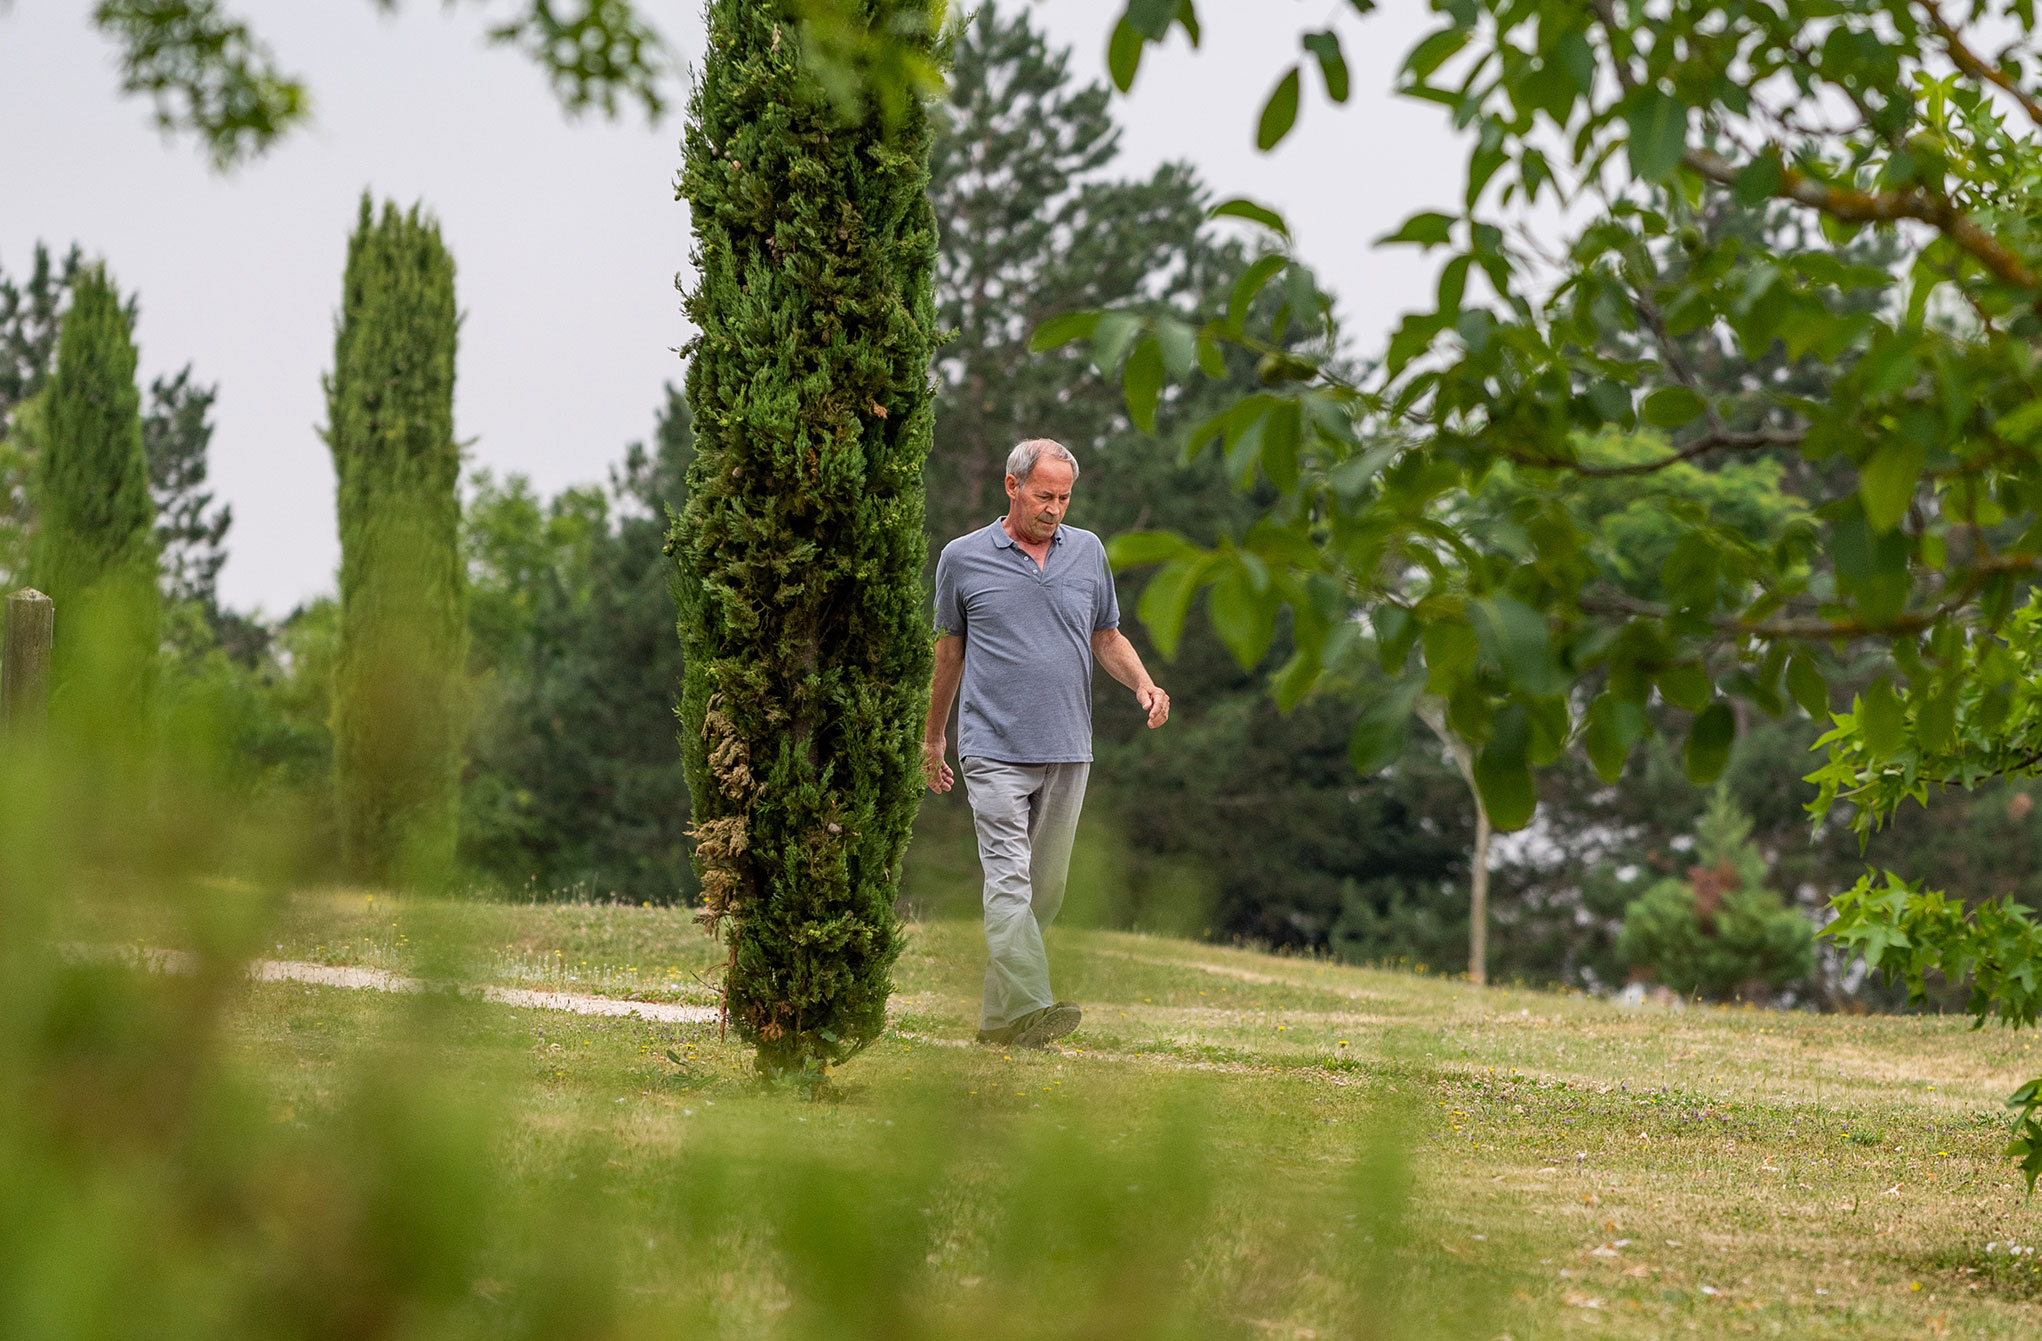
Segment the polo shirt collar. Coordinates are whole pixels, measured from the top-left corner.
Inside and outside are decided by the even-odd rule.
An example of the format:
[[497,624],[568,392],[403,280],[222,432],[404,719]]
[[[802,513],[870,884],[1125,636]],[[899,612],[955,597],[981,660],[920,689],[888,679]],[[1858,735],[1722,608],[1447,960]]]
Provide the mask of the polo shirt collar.
[[[994,519],[989,529],[994,544],[1000,548],[1011,549],[1016,547],[1017,542],[1007,532],[1002,519]],[[1060,523],[1052,538],[1052,544],[1061,545],[1064,541],[1065,529]]]

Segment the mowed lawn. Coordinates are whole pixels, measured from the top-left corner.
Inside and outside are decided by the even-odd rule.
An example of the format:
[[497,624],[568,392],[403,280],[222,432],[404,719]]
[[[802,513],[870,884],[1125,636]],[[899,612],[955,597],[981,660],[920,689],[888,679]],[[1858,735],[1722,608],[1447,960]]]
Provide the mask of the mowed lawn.
[[[1086,1006],[1085,1026],[1056,1054],[970,1045],[982,957],[974,924],[932,921],[910,927],[889,1034],[836,1074],[836,1094],[820,1100],[755,1084],[745,1052],[716,1029],[477,1004],[447,1008],[425,1049],[489,1095],[503,1179],[532,1193],[578,1183],[582,1248],[597,1242],[632,1312],[626,1329],[640,1335],[1277,1336],[2035,1336],[2042,1325],[2042,1214],[2006,1158],[2002,1097],[2037,1067],[2033,1035],[1971,1030],[1962,1018],[1830,1016],[1715,1008],[1627,1009],[1584,997],[1466,983],[1121,933],[1057,930],[1050,937],[1059,993]],[[713,1002],[706,972],[723,957],[680,909],[455,903],[324,892],[292,899],[269,938],[275,955],[657,1001]],[[318,1110],[417,1008],[410,998],[273,982],[249,986],[235,1041],[280,1120]]]

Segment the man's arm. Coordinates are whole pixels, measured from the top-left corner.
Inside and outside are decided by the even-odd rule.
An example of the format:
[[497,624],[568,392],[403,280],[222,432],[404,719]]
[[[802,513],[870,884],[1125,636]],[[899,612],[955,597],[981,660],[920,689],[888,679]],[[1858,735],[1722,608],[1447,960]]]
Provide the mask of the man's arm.
[[961,678],[964,655],[964,639],[961,635],[945,634],[938,637],[935,646],[930,708],[926,719],[923,749],[923,767],[928,786],[937,793],[946,793],[954,783],[954,773],[945,760],[947,745],[945,734],[950,713]]
[[1169,696],[1151,679],[1131,642],[1115,627],[1094,632],[1090,641],[1094,656],[1113,678],[1134,691],[1138,702],[1147,714],[1147,725],[1152,729],[1166,723],[1169,715]]

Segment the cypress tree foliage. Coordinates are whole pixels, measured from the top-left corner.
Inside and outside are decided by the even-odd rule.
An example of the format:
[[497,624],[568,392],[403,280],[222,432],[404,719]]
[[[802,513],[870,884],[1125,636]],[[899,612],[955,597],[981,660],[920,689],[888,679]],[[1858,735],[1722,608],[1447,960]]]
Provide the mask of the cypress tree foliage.
[[[680,713],[706,919],[730,944],[725,1007],[766,1073],[815,1073],[853,1054],[879,1034],[901,935],[892,902],[921,787],[917,748],[931,665],[919,575],[923,559],[921,468],[930,441],[935,229],[925,190],[930,135],[923,108],[910,104],[891,128],[840,121],[801,64],[798,27],[758,0],[710,0],[707,52],[690,113],[679,192],[691,205],[698,279],[686,302],[697,331],[686,385],[698,440],[686,507],[668,540],[676,561],[685,667]],[[877,31],[930,30],[930,0],[868,0],[852,8]]]
[[37,523],[30,559],[30,581],[53,599],[61,620],[54,667],[59,686],[85,672],[117,703],[139,706],[141,684],[153,659],[160,618],[156,581],[155,517],[144,447],[131,314],[102,266],[91,266],[72,279],[70,305],[62,318],[53,370],[38,396],[33,494]]
[[457,489],[460,462],[451,422],[457,328],[453,263],[432,219],[387,204],[378,218],[365,194],[349,248],[333,372],[328,381],[328,439],[337,473],[341,563],[339,632],[333,700],[335,792],[343,861],[353,878],[380,883],[429,884],[449,873],[456,830],[466,635]]

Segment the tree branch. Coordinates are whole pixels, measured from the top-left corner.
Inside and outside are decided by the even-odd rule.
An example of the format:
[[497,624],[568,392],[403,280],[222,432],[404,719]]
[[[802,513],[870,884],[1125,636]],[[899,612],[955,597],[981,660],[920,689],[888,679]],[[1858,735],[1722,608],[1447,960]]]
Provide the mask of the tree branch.
[[1957,29],[1945,19],[1937,0],[1921,0],[1931,26],[1942,39],[1947,52],[1958,69],[1971,77],[1991,83],[2015,99],[2032,122],[2042,127],[2042,101],[2020,88],[2004,70],[1995,64],[1989,64],[1970,49]]
[[1718,449],[1748,451],[1776,447],[1798,446],[1805,437],[1806,429],[1762,429],[1746,432],[1714,429],[1677,451],[1654,461],[1613,466],[1601,466],[1565,459],[1539,457],[1518,453],[1506,453],[1509,459],[1524,466],[1565,470],[1585,477],[1602,478],[1638,477],[1651,474]]
[[[1872,223],[1911,219],[1932,225],[1973,258],[2002,283],[2014,288],[2039,289],[2042,282],[2023,260],[1944,197],[1932,195],[1918,188],[1888,192],[1872,192],[1827,184],[1783,164],[1775,196],[1801,203],[1847,222]],[[1708,149],[1687,149],[1682,156],[1684,164],[1708,180],[1722,186],[1733,186],[1741,172],[1739,166]]]

